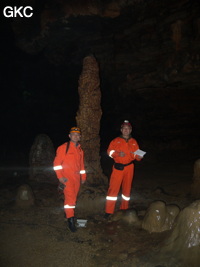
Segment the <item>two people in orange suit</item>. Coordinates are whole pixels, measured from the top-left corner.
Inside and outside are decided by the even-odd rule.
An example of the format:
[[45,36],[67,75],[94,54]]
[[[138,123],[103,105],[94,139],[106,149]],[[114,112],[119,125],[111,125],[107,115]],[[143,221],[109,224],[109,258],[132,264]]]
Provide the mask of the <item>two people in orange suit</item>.
[[[117,199],[120,188],[122,188],[121,202],[120,209],[124,210],[128,209],[129,205],[131,189],[134,173],[134,160],[140,161],[143,158],[135,152],[140,148],[137,142],[131,135],[132,131],[132,126],[128,121],[124,121],[121,126],[121,135],[110,142],[107,152],[109,156],[114,159],[114,163],[108,190],[106,197],[105,213],[104,218],[109,218],[114,212]],[[58,147],[54,161],[54,169],[58,178],[60,183],[64,186],[64,209],[69,228],[73,232],[77,231],[75,222],[74,211],[76,204],[77,196],[80,188],[80,184],[86,182],[86,172],[84,166],[84,153],[80,145],[81,132],[79,127],[72,127],[69,134],[70,141],[65,143]]]

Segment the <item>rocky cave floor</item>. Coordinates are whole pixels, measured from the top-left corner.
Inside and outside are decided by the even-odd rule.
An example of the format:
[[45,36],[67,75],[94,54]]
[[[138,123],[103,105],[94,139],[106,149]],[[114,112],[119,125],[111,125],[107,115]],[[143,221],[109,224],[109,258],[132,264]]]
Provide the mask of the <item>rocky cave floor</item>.
[[[32,184],[32,188],[35,198],[35,206],[28,208],[21,208],[15,205],[15,199],[18,186],[28,181],[19,175],[14,177],[8,176],[1,185],[0,190],[0,204],[1,208],[0,229],[1,236],[0,241],[0,263],[1,267],[44,267],[81,266],[144,267],[171,267],[180,266],[178,261],[169,255],[160,259],[159,249],[162,245],[163,240],[169,235],[171,230],[159,233],[149,233],[143,229],[138,225],[128,223],[119,218],[116,220],[106,221],[103,219],[104,209],[104,202],[99,201],[99,208],[91,209],[91,205],[84,204],[84,210],[80,210],[77,205],[76,215],[88,220],[85,228],[78,228],[77,233],[72,233],[68,230],[67,225],[64,219],[62,206],[63,206],[62,194],[58,194],[57,186],[49,184]],[[132,191],[130,206],[130,210],[135,210],[141,222],[150,203],[156,200],[161,200],[168,204],[176,204],[182,209],[194,201],[190,198],[190,186],[192,182],[193,170],[193,163],[148,163],[144,161],[136,164],[136,168]],[[106,197],[102,195],[102,200]],[[116,212],[118,207],[117,203]]]

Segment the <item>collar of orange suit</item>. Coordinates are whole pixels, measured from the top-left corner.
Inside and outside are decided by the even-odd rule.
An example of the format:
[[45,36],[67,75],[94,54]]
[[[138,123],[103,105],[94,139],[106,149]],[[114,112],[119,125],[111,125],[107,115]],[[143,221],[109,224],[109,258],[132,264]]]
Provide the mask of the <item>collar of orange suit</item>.
[[130,140],[132,138],[131,134],[128,139],[124,138],[122,135],[118,136],[126,141]]
[[81,144],[78,142],[74,142],[70,140],[70,143],[74,144],[75,147],[77,147]]

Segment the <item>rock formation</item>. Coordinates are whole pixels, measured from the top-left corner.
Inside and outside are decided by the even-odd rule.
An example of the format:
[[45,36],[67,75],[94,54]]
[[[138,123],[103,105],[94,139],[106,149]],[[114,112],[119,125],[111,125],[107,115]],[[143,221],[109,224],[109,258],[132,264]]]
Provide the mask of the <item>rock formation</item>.
[[85,166],[87,174],[87,183],[92,184],[98,184],[102,183],[106,184],[107,179],[102,172],[100,161],[100,138],[99,134],[100,128],[100,122],[102,114],[101,105],[101,93],[100,89],[99,68],[96,60],[94,56],[86,56],[83,61],[83,69],[79,79],[79,85],[78,89],[79,95],[79,109],[76,118],[77,124],[81,129],[81,144],[83,149],[85,153]]
[[16,197],[15,202],[15,206],[18,208],[28,208],[34,205],[35,203],[35,198],[32,190],[30,186],[26,184],[23,184],[18,188]]
[[120,221],[124,223],[126,224],[124,225],[136,226],[140,226],[141,224],[141,223],[138,217],[136,210],[132,209],[127,209],[129,210],[120,210],[116,212],[112,215],[110,220],[113,221]]
[[35,139],[33,144],[30,150],[29,159],[29,176],[30,180],[43,183],[53,183],[57,184],[57,179],[54,171],[53,170],[53,162],[55,155],[55,150],[52,142],[50,138],[45,134],[38,134]]
[[173,205],[165,205],[165,203],[161,201],[155,201],[148,208],[143,220],[142,224],[142,228],[146,230],[151,233],[154,232],[160,232],[172,229],[176,216],[178,215],[180,210],[177,206]]
[[179,266],[188,267],[188,266],[193,267],[199,267],[200,259],[200,200],[197,200],[190,205],[183,209],[178,216],[174,226],[170,235],[164,243],[161,251],[163,255],[170,255],[170,257],[175,257],[179,262]]

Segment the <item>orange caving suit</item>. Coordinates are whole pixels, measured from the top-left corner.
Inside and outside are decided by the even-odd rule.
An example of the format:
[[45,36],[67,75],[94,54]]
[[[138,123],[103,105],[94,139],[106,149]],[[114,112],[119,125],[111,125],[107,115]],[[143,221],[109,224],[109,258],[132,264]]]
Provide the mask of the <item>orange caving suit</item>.
[[76,147],[75,143],[71,142],[70,143],[69,148],[66,154],[67,143],[65,143],[58,147],[56,154],[53,165],[58,179],[62,178],[63,177],[67,179],[66,185],[64,191],[64,210],[67,218],[74,217],[74,209],[76,205],[77,196],[80,186],[80,182],[86,180],[86,175],[84,167],[84,154],[79,143]]
[[[120,208],[124,210],[127,209],[129,204],[131,187],[134,173],[134,163],[124,167],[124,170],[118,170],[113,167],[112,173],[110,178],[110,182],[108,192],[106,197],[106,201],[105,212],[112,214],[114,213],[115,206],[117,199],[118,193],[122,184],[122,199],[121,203]],[[118,137],[112,140],[108,148],[107,152],[109,156],[113,158],[116,163],[128,164],[135,159],[140,160],[134,153],[139,147],[137,141],[132,137],[126,140],[122,137]],[[125,157],[119,157],[119,152],[121,151],[125,153]]]

